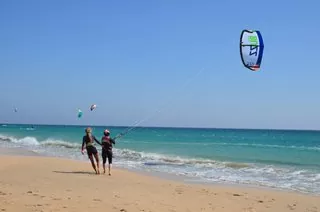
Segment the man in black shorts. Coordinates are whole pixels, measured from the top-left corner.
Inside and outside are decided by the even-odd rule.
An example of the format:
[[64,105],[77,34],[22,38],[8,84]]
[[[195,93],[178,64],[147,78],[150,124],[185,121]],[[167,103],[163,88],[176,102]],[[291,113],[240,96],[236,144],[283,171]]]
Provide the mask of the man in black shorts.
[[[99,167],[99,159],[98,152],[95,146],[94,145],[94,141],[95,141],[100,145],[102,144],[92,135],[92,131],[91,128],[86,128],[85,133],[86,131],[86,135],[84,137],[83,135],[82,150],[82,154],[84,154],[84,145],[86,145],[86,148],[88,156],[91,162],[92,166],[96,173],[96,174],[100,174]],[[93,157],[94,155],[97,165],[97,169],[94,161]]]
[[105,166],[106,160],[108,157],[108,164],[109,175],[111,175],[111,167],[113,154],[112,149],[112,144],[115,144],[115,140],[110,137],[110,133],[107,129],[104,131],[104,135],[101,140],[102,152],[103,166],[104,172],[105,174]]

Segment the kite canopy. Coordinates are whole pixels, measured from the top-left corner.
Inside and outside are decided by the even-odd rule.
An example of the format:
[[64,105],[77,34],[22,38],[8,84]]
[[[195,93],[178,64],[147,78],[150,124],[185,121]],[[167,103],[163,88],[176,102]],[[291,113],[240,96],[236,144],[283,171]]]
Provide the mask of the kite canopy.
[[92,106],[91,104],[90,110],[92,111],[97,107],[94,103]]
[[78,118],[81,118],[83,114],[83,113],[79,108],[78,110]]
[[260,69],[260,67],[263,55],[264,45],[261,33],[259,31],[251,30],[243,30],[240,37],[240,53],[243,65],[247,68],[253,71],[256,71]]

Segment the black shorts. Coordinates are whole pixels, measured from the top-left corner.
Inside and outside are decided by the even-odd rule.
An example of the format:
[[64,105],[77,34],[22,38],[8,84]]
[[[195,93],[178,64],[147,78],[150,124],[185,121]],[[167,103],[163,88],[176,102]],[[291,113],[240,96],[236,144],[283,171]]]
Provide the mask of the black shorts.
[[98,152],[95,146],[90,146],[86,147],[86,148],[88,156],[89,157],[92,155],[94,155],[98,153]]
[[108,163],[111,164],[112,164],[112,159],[113,155],[112,151],[108,151],[102,150],[102,154],[103,164],[107,163],[106,162],[107,157],[108,159]]

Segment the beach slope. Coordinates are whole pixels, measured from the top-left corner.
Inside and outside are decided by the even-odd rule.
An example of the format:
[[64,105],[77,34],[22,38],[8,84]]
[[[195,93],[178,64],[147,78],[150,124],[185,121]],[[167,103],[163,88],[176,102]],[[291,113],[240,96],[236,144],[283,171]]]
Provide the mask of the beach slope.
[[320,211],[320,197],[286,192],[273,191],[264,189],[224,186],[190,185],[135,173],[119,169],[113,170],[112,176],[104,175],[95,175],[89,163],[65,159],[33,156],[15,156],[1,155],[0,160],[0,211],[15,211],[19,212],[38,211],[68,211],[86,212],[91,211],[154,212],[177,212],[224,211],[233,212],[248,211],[253,212],[258,211],[283,212],[290,211],[313,212]]

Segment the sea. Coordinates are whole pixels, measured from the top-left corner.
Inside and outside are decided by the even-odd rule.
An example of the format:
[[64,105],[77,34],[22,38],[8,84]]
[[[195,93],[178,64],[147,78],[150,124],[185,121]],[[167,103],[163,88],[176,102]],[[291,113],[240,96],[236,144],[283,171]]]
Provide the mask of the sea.
[[[142,171],[157,174],[167,174],[189,182],[236,185],[255,186],[320,195],[320,131],[286,130],[230,129],[175,128],[153,127],[136,127],[115,141],[113,162],[114,166],[131,170]],[[86,154],[82,155],[80,150],[84,133],[86,126],[64,126],[0,124],[0,148],[22,148],[42,155],[66,158],[89,162]],[[104,130],[109,129],[113,137],[128,130],[127,127],[92,126],[93,134],[100,140]],[[101,154],[101,147],[96,145],[97,148]]]

